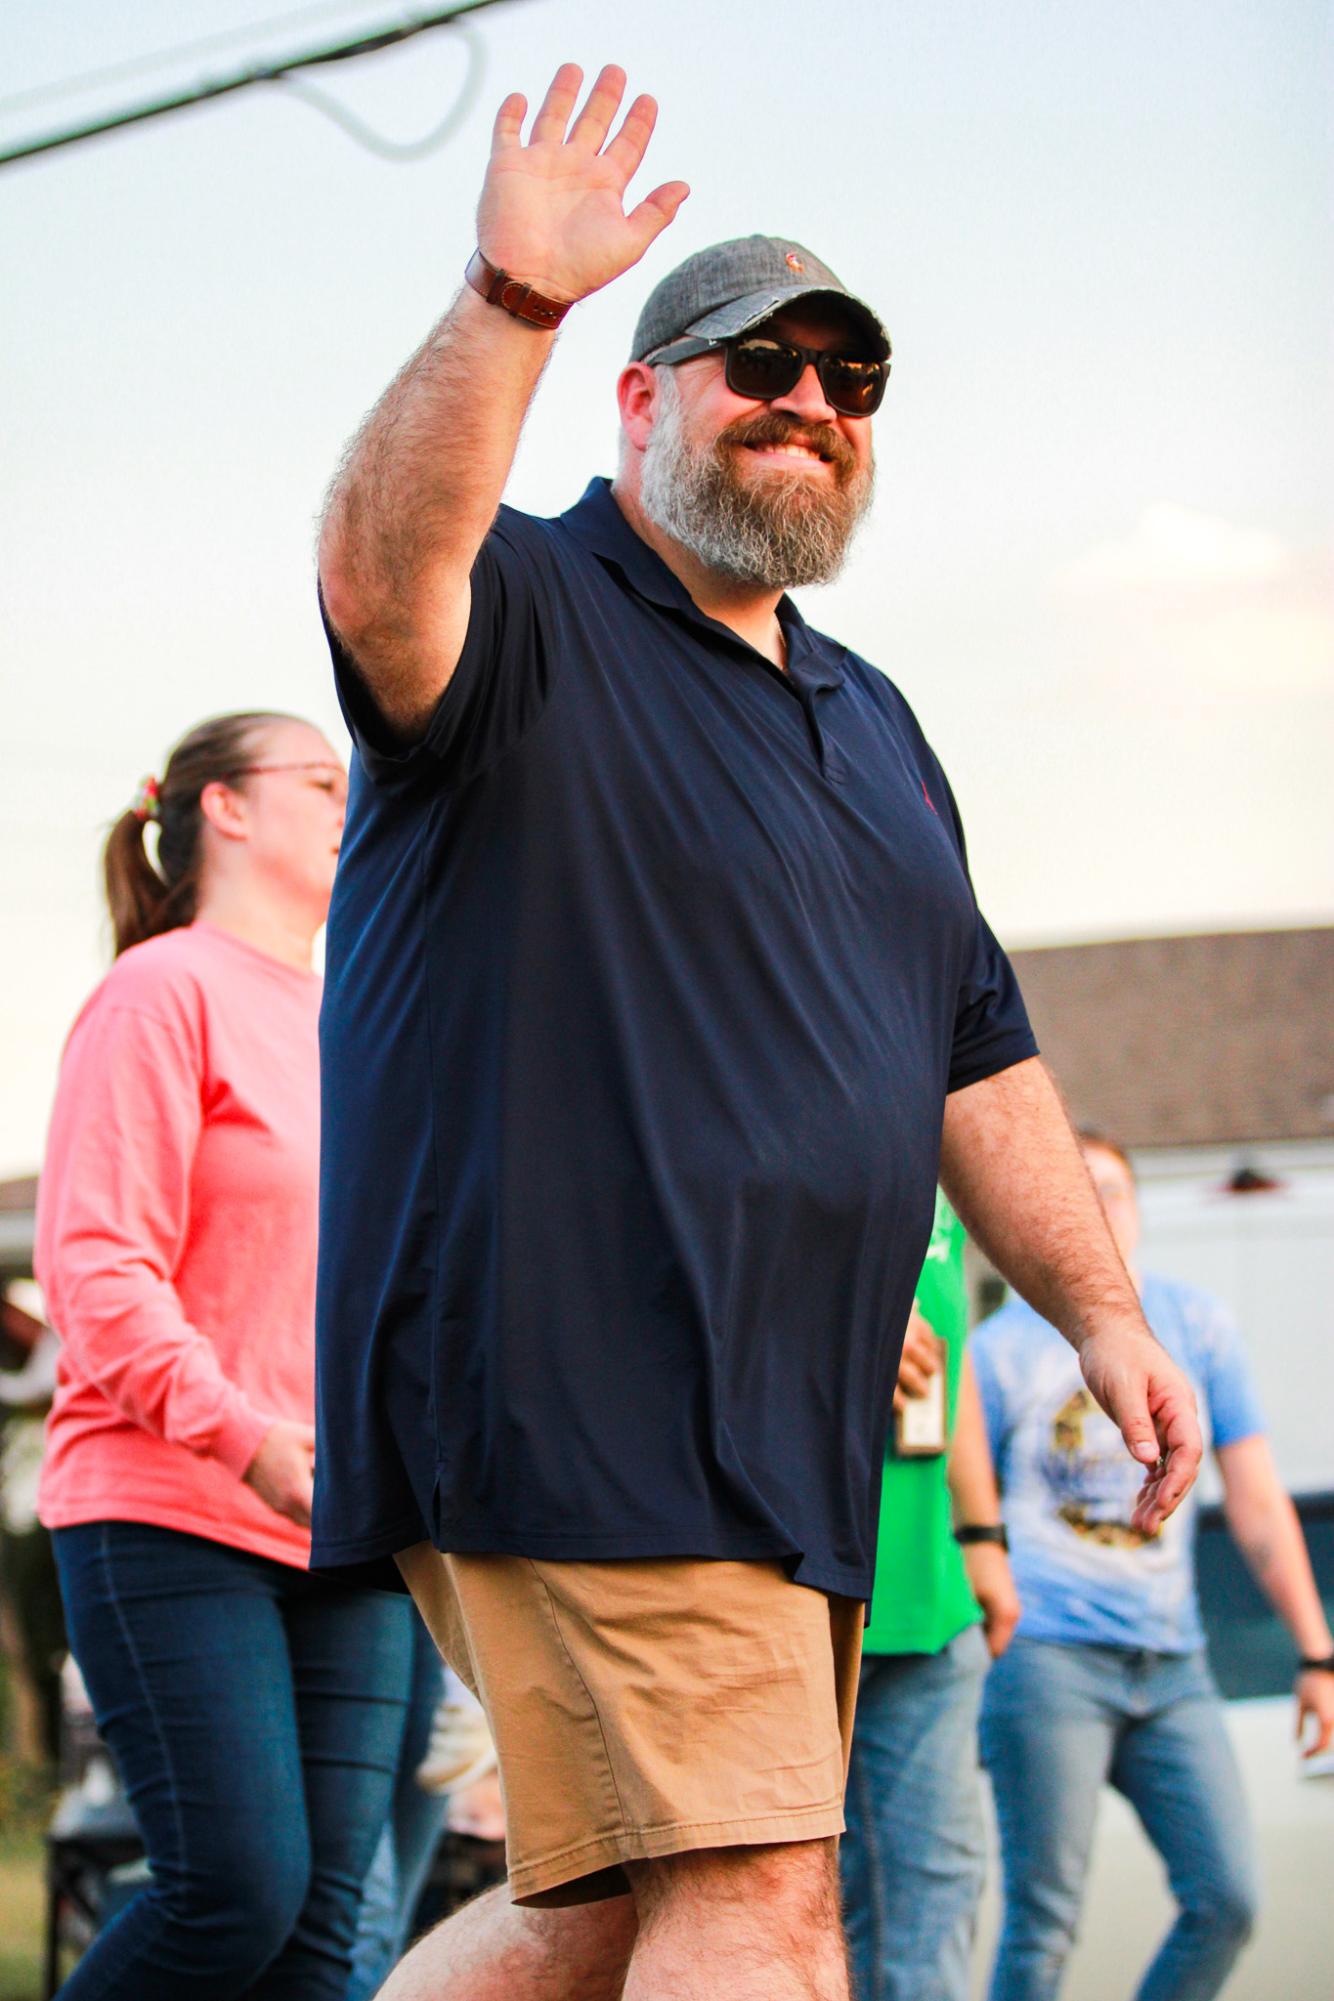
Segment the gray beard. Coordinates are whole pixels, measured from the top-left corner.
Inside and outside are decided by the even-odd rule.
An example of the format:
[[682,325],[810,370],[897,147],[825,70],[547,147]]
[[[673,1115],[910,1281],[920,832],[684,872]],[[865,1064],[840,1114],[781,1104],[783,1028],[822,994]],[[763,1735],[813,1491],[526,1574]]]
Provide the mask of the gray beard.
[[762,484],[741,481],[729,459],[730,446],[692,447],[684,434],[682,401],[672,368],[661,368],[657,417],[643,459],[640,500],[648,519],[691,553],[709,572],[727,580],[772,591],[831,581],[841,569],[855,529],[870,505],[874,474],[868,466],[831,490],[813,493],[799,475]]

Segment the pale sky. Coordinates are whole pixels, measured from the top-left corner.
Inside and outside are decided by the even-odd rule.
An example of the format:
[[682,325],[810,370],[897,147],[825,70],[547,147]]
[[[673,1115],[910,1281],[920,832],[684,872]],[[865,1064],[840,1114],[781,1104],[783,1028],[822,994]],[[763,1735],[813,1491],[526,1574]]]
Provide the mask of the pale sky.
[[[384,163],[279,88],[253,92],[0,173],[1,611],[6,727],[0,740],[0,836],[9,973],[0,996],[0,1175],[36,1166],[64,1032],[107,960],[96,878],[100,834],[184,728],[218,709],[271,705],[309,714],[343,742],[314,608],[311,537],[322,490],[347,434],[450,298],[474,241],[473,216],[494,105],[513,86],[538,96],[559,60],[619,61],[663,106],[642,187],[680,175],[695,192],[644,264],[570,317],[526,434],[508,498],[537,512],[558,511],[615,458],[614,382],[643,293],[681,255],[755,227],[805,241],[876,305],[894,335],[894,374],[877,429],[881,498],[842,581],[803,600],[806,614],[892,674],[918,710],[960,797],[981,902],[1010,945],[1313,921],[1334,915],[1334,564],[1329,9],[1313,0],[900,0],[833,13],[778,0],[762,11],[683,0],[670,9],[586,0],[518,0],[476,19],[486,67],[478,102],[445,149],[412,165]],[[403,7],[248,0],[56,0],[0,14],[0,137],[15,138],[411,12]],[[463,51],[442,33],[318,79],[379,131],[411,140],[440,120],[464,77]],[[57,101],[13,103],[19,93],[243,26],[239,41]]]

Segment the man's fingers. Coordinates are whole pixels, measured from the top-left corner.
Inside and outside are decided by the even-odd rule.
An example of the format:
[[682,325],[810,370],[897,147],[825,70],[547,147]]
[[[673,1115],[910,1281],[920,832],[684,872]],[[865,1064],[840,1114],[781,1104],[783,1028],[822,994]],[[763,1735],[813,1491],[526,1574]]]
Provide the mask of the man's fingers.
[[901,1367],[905,1364],[924,1377],[929,1377],[938,1371],[943,1357],[943,1347],[926,1322],[914,1315],[910,1320],[901,1352]]
[[518,92],[508,95],[499,108],[493,125],[492,146],[493,153],[513,149],[521,144],[522,126],[527,110],[527,99]]
[[1162,1481],[1160,1473],[1150,1472],[1146,1477],[1135,1502],[1131,1518],[1131,1526],[1145,1535],[1154,1534],[1165,1517],[1159,1505]]
[[672,221],[690,192],[689,185],[677,181],[664,184],[645,197],[627,217],[627,222],[638,240],[641,254]]
[[1198,1474],[1202,1457],[1203,1443],[1196,1414],[1189,1404],[1174,1401],[1163,1405],[1157,1412],[1157,1431],[1163,1450],[1163,1469],[1158,1487],[1157,1504],[1161,1520],[1170,1515],[1189,1491]]
[[614,65],[607,65],[601,71],[569,135],[569,143],[594,155],[601,149],[624,94],[626,79],[624,70]]
[[563,143],[583,78],[583,71],[577,64],[567,63],[559,68],[547,91],[533,124],[528,143]]
[[[1297,1739],[1302,1746],[1301,1755],[1303,1759],[1312,1759],[1327,1751],[1334,1740],[1334,1717],[1322,1721],[1314,1708],[1304,1704],[1298,1718]],[[1315,1732],[1309,1743],[1303,1743],[1306,1721],[1308,1717],[1315,1723]]]
[[1132,1516],[1132,1525],[1148,1535],[1154,1533],[1175,1510],[1190,1489],[1198,1472],[1199,1454],[1192,1456],[1183,1446],[1171,1448],[1165,1459],[1148,1470]]
[[1126,1446],[1136,1460],[1148,1466],[1155,1465],[1161,1456],[1160,1444],[1145,1402],[1138,1400],[1131,1409],[1119,1415],[1119,1424]]
[[[1328,1750],[1334,1741],[1334,1707],[1323,1700],[1318,1704],[1303,1691],[1311,1686],[1308,1680],[1299,1680],[1299,1688],[1296,1731],[1297,1742],[1302,1746],[1302,1756],[1307,1759],[1315,1757]],[[1315,1726],[1315,1732],[1309,1744],[1303,1744],[1308,1717]],[[1328,1710],[1327,1714],[1321,1715],[1322,1707]]]
[[1199,1454],[1192,1457],[1182,1448],[1172,1448],[1167,1457],[1164,1471],[1158,1483],[1158,1506],[1164,1518],[1172,1513],[1193,1485],[1199,1467]]
[[655,98],[642,94],[634,99],[617,132],[603,154],[603,159],[613,166],[625,186],[641,164],[656,123],[658,108]]

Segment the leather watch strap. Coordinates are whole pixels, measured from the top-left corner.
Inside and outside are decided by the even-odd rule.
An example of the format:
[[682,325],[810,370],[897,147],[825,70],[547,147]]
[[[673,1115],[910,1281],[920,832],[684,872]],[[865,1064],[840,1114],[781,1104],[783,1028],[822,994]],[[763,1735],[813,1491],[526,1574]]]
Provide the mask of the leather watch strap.
[[1298,1663],[1298,1673],[1314,1671],[1321,1672],[1334,1672],[1334,1653],[1321,1657],[1302,1657]]
[[557,301],[543,295],[523,281],[495,268],[478,249],[467,264],[465,279],[488,303],[499,307],[517,319],[542,330],[553,331],[559,327],[573,302]]

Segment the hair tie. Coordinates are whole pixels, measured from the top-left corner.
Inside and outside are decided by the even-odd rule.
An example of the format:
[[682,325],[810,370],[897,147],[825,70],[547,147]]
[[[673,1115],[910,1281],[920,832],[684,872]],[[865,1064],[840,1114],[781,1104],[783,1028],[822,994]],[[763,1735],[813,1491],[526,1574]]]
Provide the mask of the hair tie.
[[160,793],[159,782],[155,776],[149,775],[141,781],[130,809],[140,823],[160,819]]

